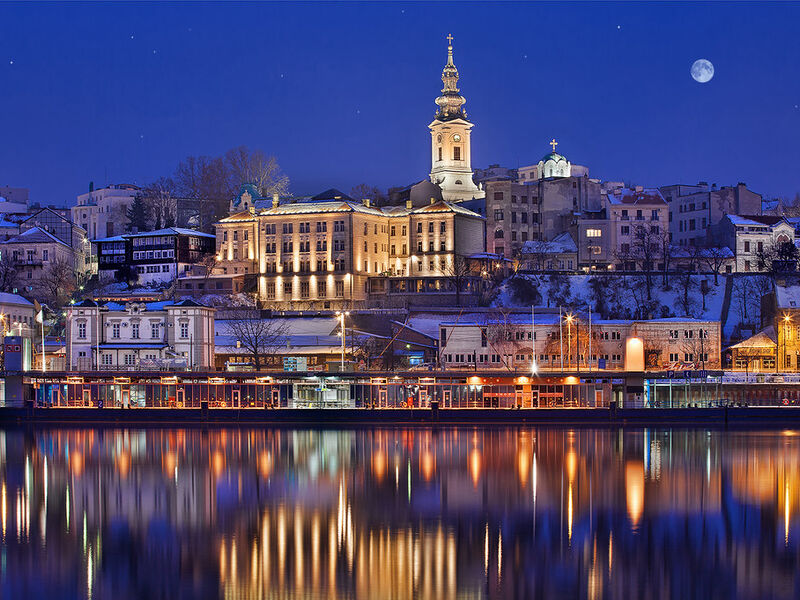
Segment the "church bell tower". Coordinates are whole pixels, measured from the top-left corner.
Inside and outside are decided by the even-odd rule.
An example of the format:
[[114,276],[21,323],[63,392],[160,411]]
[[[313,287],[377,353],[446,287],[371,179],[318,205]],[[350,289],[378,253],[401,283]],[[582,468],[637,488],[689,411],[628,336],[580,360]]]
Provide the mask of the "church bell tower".
[[466,101],[459,93],[458,83],[459,75],[453,60],[452,36],[448,35],[448,51],[447,62],[442,72],[443,92],[435,101],[438,106],[434,121],[429,125],[431,136],[432,167],[429,179],[441,187],[443,200],[455,202],[485,197],[484,191],[474,184],[472,177],[471,158],[471,129],[473,125],[467,118],[467,114],[463,107]]

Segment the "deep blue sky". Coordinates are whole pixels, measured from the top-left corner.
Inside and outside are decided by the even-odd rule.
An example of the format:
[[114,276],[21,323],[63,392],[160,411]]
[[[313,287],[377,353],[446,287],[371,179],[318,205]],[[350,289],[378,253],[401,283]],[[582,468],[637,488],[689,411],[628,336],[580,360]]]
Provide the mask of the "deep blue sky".
[[[722,185],[742,181],[768,196],[800,192],[800,45],[797,40],[800,4],[417,3],[365,4],[155,4],[0,4],[0,184],[31,188],[31,201],[68,205],[93,182],[145,182],[172,171],[181,158],[191,154],[217,154],[242,143],[276,155],[297,195],[366,182],[384,188],[425,178],[430,168],[428,124],[432,118],[446,54],[446,34],[452,32],[465,104],[473,123],[473,166],[537,163],[553,136],[571,162],[589,166],[591,176],[651,185],[704,180]],[[716,75],[708,84],[696,84],[688,73],[693,60],[703,57],[715,63]]]

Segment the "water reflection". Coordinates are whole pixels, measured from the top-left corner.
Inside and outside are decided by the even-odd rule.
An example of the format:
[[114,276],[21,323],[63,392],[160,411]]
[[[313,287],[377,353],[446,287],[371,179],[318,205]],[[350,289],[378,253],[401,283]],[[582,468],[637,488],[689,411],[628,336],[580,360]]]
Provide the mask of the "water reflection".
[[800,438],[793,432],[752,432],[512,428],[484,429],[323,431],[309,430],[0,430],[0,596],[4,597],[173,598],[179,597],[426,598],[486,597],[677,598],[787,598],[800,596],[799,556]]

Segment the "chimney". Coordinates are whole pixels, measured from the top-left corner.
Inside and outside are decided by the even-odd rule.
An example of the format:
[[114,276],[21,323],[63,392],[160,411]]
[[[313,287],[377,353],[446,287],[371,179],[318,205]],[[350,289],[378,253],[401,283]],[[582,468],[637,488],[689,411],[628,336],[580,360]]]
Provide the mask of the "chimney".
[[279,205],[279,196],[277,192],[273,192],[272,203],[272,207],[276,209]]
[[363,204],[365,207],[369,207],[371,206],[371,202],[369,198],[365,198],[364,200],[363,198]]
[[409,200],[406,200],[406,209],[411,210],[413,207],[412,202],[409,198]]
[[90,193],[94,191],[94,185],[93,181],[90,181],[89,184],[89,191]]

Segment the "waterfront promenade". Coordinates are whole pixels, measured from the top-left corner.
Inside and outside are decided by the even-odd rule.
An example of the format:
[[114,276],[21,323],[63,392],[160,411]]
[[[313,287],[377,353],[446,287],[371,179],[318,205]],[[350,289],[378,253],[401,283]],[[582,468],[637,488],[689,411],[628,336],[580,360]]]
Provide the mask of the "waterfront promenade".
[[747,424],[800,420],[800,378],[773,374],[748,375],[716,371],[679,377],[673,372],[642,372],[548,373],[535,376],[519,373],[436,371],[330,373],[326,372],[283,372],[263,373],[94,371],[78,373],[53,373],[31,372],[8,375],[3,379],[5,403],[0,409],[0,422],[12,422],[185,425],[255,423],[280,424],[395,424],[399,425],[434,424],[438,425],[551,423],[558,424],[694,423]]

